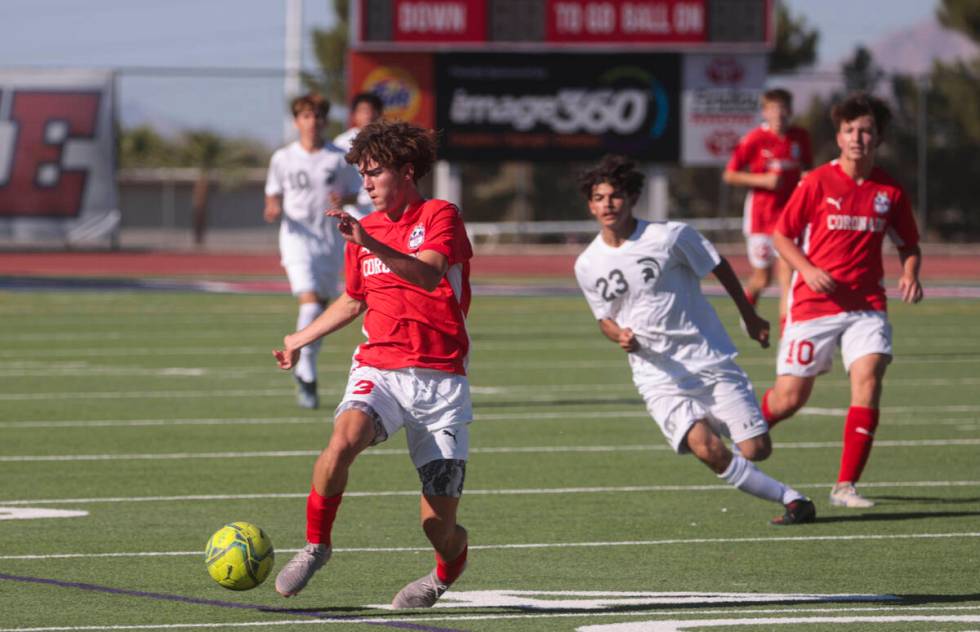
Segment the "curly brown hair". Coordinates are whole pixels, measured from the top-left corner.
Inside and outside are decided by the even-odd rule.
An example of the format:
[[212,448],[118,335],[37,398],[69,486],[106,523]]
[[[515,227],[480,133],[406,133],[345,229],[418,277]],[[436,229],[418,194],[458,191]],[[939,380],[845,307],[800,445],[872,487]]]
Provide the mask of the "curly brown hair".
[[836,130],[839,130],[842,123],[852,121],[862,116],[870,115],[873,119],[879,139],[884,136],[885,131],[892,117],[889,107],[880,99],[866,93],[858,92],[850,95],[843,101],[834,105],[831,109],[830,115]]
[[385,168],[398,169],[407,164],[412,164],[414,168],[413,178],[416,182],[430,171],[436,159],[437,136],[434,131],[404,122],[381,119],[364,126],[354,139],[345,159],[350,164],[362,167],[370,160]]
[[617,191],[621,192],[631,201],[637,200],[643,187],[645,178],[644,174],[636,169],[635,163],[627,157],[620,155],[605,155],[597,165],[590,169],[579,174],[577,180],[580,191],[588,201],[591,197],[595,186],[604,183],[608,183]]

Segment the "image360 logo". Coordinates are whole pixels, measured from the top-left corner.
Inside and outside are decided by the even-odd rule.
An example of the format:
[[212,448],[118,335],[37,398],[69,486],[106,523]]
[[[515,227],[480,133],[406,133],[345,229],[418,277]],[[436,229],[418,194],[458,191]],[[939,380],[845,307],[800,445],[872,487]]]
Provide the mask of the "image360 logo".
[[419,114],[422,97],[419,85],[411,74],[399,68],[390,66],[381,66],[370,72],[362,83],[361,90],[377,94],[381,99],[384,105],[385,115],[397,120],[411,121]]
[[70,166],[66,164],[70,154],[68,146],[71,141],[91,141],[95,139],[102,95],[98,92],[31,89],[18,89],[0,93],[0,100],[9,101],[8,117],[0,122],[0,217],[77,217],[81,211],[89,170],[84,168],[84,151],[78,152]]

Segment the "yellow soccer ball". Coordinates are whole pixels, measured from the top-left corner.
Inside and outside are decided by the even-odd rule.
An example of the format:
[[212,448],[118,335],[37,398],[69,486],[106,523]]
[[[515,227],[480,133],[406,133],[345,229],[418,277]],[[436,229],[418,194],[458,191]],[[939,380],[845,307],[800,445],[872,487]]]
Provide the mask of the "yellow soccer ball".
[[261,584],[269,575],[274,565],[274,549],[270,538],[258,527],[250,523],[238,521],[225,525],[213,534],[206,544],[205,561],[210,576],[220,585],[231,590],[248,590]]

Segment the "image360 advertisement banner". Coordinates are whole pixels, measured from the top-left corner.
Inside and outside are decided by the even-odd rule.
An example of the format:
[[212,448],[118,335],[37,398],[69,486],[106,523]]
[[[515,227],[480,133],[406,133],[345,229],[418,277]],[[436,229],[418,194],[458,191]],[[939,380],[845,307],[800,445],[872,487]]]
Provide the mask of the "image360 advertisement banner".
[[0,70],[0,239],[21,243],[56,242],[64,244],[100,244],[113,239],[120,224],[115,177],[115,142],[113,120],[113,77],[110,72],[85,70],[45,71],[34,69],[28,71]]
[[679,110],[680,58],[678,54],[480,54],[440,53],[435,55],[436,126],[442,133],[440,158],[452,160],[593,160],[607,153],[622,153],[646,162],[676,162],[679,157]]

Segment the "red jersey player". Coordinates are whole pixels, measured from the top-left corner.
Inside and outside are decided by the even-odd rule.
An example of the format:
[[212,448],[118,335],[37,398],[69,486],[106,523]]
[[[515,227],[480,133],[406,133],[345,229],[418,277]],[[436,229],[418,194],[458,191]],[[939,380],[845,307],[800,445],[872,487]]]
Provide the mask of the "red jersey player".
[[360,221],[342,210],[328,210],[326,215],[339,221],[339,231],[346,241],[346,291],[307,327],[284,338],[285,349],[274,352],[281,368],[289,369],[303,347],[343,327],[363,313],[367,341],[358,346],[343,398],[336,410],[334,428],[329,443],[315,463],[307,507],[307,544],[277,575],[276,590],[286,598],[299,592],[331,555],[331,528],[347,482],[349,468],[359,453],[405,427],[410,455],[421,480],[421,523],[435,550],[436,569],[404,587],[393,599],[394,608],[431,607],[463,571],[467,553],[467,531],[455,521],[464,481],[472,407],[466,369],[470,341],[464,324],[470,301],[469,267],[472,251],[458,209],[447,201],[423,199],[415,185],[429,171],[435,159],[435,133],[401,122],[380,120],[365,126],[354,140],[346,161],[358,166],[375,211]]
[[887,319],[881,247],[886,233],[896,244],[903,268],[898,286],[903,302],[918,303],[924,295],[919,280],[920,254],[918,234],[908,198],[900,185],[875,165],[875,153],[891,115],[887,106],[877,98],[857,93],[832,108],[831,116],[837,131],[839,158],[808,173],[787,203],[774,232],[774,243],[781,256],[794,270],[786,327],[780,344],[775,385],[763,395],[763,414],[771,425],[796,413],[807,401],[817,376],[830,370],[834,348],[839,346],[851,383],[850,407],[845,421],[840,471],[830,497],[831,505],[860,508],[873,506],[873,502],[859,495],[855,488],[868,458],[878,420],[883,376],[892,356],[891,327]]
[[743,137],[734,151],[723,175],[724,180],[727,184],[750,187],[744,206],[743,231],[746,237],[748,258],[753,271],[745,286],[750,303],[755,304],[763,290],[770,284],[774,261],[780,290],[780,319],[785,318],[785,299],[789,287],[790,269],[776,255],[772,242],[772,232],[782,210],[801,177],[801,173],[813,165],[809,134],[802,128],[788,125],[792,112],[792,95],[784,89],[771,89],[764,93],[761,100],[761,113],[764,122]]

